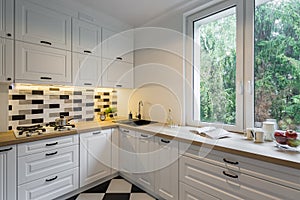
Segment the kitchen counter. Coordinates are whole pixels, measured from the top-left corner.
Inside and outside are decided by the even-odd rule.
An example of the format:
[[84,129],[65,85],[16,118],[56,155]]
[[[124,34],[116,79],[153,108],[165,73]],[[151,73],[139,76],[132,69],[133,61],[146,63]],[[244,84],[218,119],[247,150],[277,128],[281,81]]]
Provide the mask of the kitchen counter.
[[80,122],[75,125],[77,130],[65,131],[61,131],[45,135],[35,136],[31,138],[22,138],[16,139],[12,131],[0,133],[0,147],[3,146],[22,143],[51,138],[99,130],[103,129],[121,127],[143,132],[168,139],[174,139],[178,141],[200,146],[238,155],[256,159],[272,163],[295,168],[300,169],[300,152],[290,152],[277,149],[273,142],[255,143],[245,139],[243,135],[235,133],[230,133],[230,138],[215,140],[203,137],[190,132],[190,130],[195,129],[195,127],[185,126],[181,126],[174,128],[168,127],[160,123],[156,123],[143,126],[138,126],[134,127],[129,125],[119,124],[109,121],[92,121],[90,122]]

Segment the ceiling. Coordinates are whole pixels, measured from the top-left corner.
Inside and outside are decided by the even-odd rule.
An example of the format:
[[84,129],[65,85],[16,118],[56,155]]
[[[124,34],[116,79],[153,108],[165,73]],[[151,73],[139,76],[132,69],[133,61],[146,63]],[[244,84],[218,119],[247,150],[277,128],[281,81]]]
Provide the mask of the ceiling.
[[190,1],[191,0],[72,0],[80,4],[93,9],[98,10],[106,14],[116,18],[125,23],[134,27],[138,27],[159,16],[177,7]]

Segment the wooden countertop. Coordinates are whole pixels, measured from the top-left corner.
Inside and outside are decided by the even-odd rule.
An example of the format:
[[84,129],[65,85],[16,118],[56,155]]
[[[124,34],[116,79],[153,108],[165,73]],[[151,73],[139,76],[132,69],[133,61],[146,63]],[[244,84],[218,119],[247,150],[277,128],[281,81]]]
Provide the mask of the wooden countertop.
[[24,138],[16,139],[12,131],[6,132],[0,132],[0,147],[10,145],[39,140],[75,134],[110,128],[115,128],[120,127],[140,131],[160,137],[168,139],[174,139],[180,142],[191,143],[189,144],[200,146],[204,145],[213,149],[225,152],[260,160],[293,168],[300,169],[300,152],[291,152],[279,150],[273,142],[255,143],[244,138],[243,135],[235,133],[231,133],[229,138],[216,140],[205,138],[190,132],[191,129],[195,129],[195,127],[181,126],[175,128],[171,128],[159,123],[156,123],[144,126],[135,127],[128,125],[118,124],[111,121],[93,121],[91,122],[80,122],[75,125],[77,130],[67,131],[59,131],[49,134],[31,137],[29,138]]

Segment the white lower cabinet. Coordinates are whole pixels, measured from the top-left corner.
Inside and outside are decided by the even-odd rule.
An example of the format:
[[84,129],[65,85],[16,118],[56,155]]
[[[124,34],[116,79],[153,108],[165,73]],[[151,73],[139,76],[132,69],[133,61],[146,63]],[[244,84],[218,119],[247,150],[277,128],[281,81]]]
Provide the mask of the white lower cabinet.
[[74,190],[78,189],[78,181],[79,183],[78,176],[78,167],[71,169],[60,172],[28,183],[21,185],[18,186],[18,194],[19,200],[51,200]]
[[12,146],[8,146],[0,147],[0,200],[16,200],[16,193],[17,193],[16,189],[17,185],[16,180],[16,147],[17,146],[13,145]]
[[219,200],[219,199],[208,194],[200,190],[198,190],[192,187],[180,182],[179,184],[180,192],[179,190],[180,195],[179,199],[182,200]]
[[67,136],[20,144],[18,146],[18,176],[17,180],[18,184],[18,200],[50,200],[75,190],[78,189],[79,183],[79,156],[78,135]]
[[111,129],[105,129],[107,130],[102,130],[85,133],[80,134],[80,187],[84,186],[105,177],[109,176],[111,173]]

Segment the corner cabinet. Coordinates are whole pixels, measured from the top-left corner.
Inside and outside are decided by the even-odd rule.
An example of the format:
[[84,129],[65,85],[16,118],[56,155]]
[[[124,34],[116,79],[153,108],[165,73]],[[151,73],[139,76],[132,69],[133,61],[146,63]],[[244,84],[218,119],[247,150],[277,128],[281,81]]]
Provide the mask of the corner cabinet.
[[0,0],[0,37],[8,38],[13,39],[14,35],[14,24],[13,26],[14,18],[14,1],[12,0]]
[[71,17],[64,14],[48,8],[43,6],[38,5],[27,0],[16,0],[16,6],[15,23],[16,31],[15,29],[16,40],[42,45],[44,46],[57,48],[67,50],[71,50]]
[[80,134],[80,187],[84,186],[111,175],[111,137],[112,133],[110,128],[105,130],[102,130],[84,133]]
[[17,190],[16,192],[17,187],[16,182],[16,146],[15,145],[11,146],[0,147],[0,200],[16,200],[16,196]]
[[13,42],[13,40],[2,38],[0,38],[0,82],[11,82],[13,81],[14,67],[13,61],[14,57]]
[[38,83],[71,83],[72,78],[71,61],[71,52],[64,50],[52,48],[16,41],[16,48],[15,55],[16,59],[15,68],[15,76],[16,82],[26,81],[34,81]]

